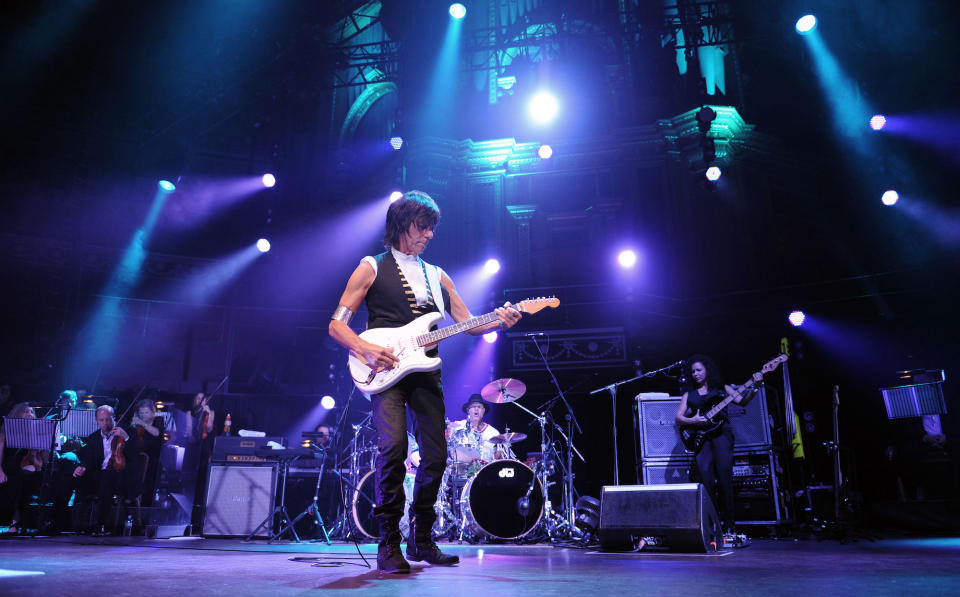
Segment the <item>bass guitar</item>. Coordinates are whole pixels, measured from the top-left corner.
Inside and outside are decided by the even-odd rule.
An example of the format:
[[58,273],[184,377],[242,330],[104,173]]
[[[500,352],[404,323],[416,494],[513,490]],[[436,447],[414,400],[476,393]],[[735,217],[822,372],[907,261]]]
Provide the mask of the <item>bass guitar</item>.
[[[409,373],[438,370],[441,365],[441,358],[427,356],[426,352],[442,340],[493,322],[497,320],[496,312],[492,312],[471,318],[446,327],[430,331],[443,317],[438,311],[421,316],[400,328],[380,328],[368,329],[360,334],[360,338],[368,342],[393,349],[399,362],[391,368],[370,367],[363,359],[351,352],[347,363],[356,388],[368,394],[378,393],[393,386]],[[554,308],[560,304],[556,297],[542,297],[520,301],[510,307],[526,314],[533,314],[547,307]]]
[[[724,420],[717,417],[734,399],[735,395],[729,395],[718,403],[702,416],[707,419],[707,423],[702,425],[682,425],[679,432],[681,440],[686,449],[692,452],[699,450],[705,440],[718,432]],[[763,365],[760,373],[770,373],[789,358],[786,354],[782,354]],[[741,391],[752,388],[755,380],[751,379],[741,386]]]

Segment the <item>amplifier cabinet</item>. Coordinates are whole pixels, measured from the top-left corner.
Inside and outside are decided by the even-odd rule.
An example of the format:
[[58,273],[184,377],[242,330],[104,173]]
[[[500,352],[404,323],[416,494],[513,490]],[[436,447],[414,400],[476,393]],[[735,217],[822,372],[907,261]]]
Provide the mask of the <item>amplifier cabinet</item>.
[[210,537],[247,537],[266,519],[271,517],[267,524],[262,526],[258,532],[257,537],[269,537],[272,533],[273,524],[272,515],[275,506],[277,478],[277,468],[275,464],[254,466],[250,465],[223,465],[213,464],[210,468],[206,497],[206,505],[203,529],[203,535]]

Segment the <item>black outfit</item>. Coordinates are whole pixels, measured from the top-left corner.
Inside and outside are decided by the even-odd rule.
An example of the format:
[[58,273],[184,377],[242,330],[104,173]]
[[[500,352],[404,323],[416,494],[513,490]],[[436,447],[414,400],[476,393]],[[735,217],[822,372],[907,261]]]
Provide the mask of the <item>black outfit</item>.
[[132,429],[124,427],[131,439],[124,443],[123,452],[125,459],[125,468],[119,471],[102,468],[104,459],[103,437],[99,429],[84,438],[84,445],[79,454],[81,465],[87,468],[83,478],[84,493],[88,496],[98,496],[97,522],[100,526],[106,524],[114,495],[131,500],[139,496],[142,490],[141,477],[142,473],[139,452]]
[[136,444],[138,452],[147,455],[147,464],[143,479],[143,487],[141,505],[148,507],[153,505],[154,498],[159,474],[159,463],[165,430],[165,424],[161,416],[156,416],[151,424],[159,430],[158,436],[154,436],[138,425],[133,426],[133,432],[131,436],[131,441]]
[[[733,479],[733,456],[735,441],[733,431],[724,414],[720,413],[723,423],[718,429],[706,437],[701,447],[694,455],[701,482],[712,499],[726,530],[731,531],[735,526]],[[703,414],[727,396],[723,389],[714,389],[701,396],[695,388],[687,392],[687,411],[684,416],[691,416],[698,411]]]
[[[434,507],[446,464],[445,413],[440,370],[410,373],[395,385],[372,397],[373,422],[378,434],[378,452],[376,464],[376,502],[374,513],[380,524],[381,546],[400,543],[399,522],[402,516],[405,500],[403,485],[408,444],[407,435],[407,409],[412,415],[413,434],[420,446],[421,463],[416,475],[410,512],[411,527],[417,536],[417,543],[432,542],[430,533],[436,518]],[[388,251],[375,257],[378,263],[377,274],[365,298],[369,313],[367,328],[400,327],[429,312],[438,312],[438,307],[430,295],[427,303],[417,306],[415,298],[392,253]],[[444,304],[449,304],[449,294],[442,288]]]
[[21,463],[31,450],[25,449],[4,447],[2,468],[8,480],[0,486],[0,525],[9,525],[13,520],[14,513],[19,510],[21,522],[25,514],[26,508],[34,494],[38,493],[42,479],[40,471],[26,471],[21,468]]

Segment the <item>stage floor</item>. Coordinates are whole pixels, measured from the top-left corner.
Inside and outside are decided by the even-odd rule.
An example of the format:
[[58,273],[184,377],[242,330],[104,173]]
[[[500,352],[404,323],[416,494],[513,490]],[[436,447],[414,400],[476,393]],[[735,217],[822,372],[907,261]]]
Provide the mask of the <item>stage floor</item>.
[[0,595],[96,595],[100,596],[213,595],[302,595],[318,589],[358,595],[443,595],[447,597],[533,595],[692,595],[723,594],[752,595],[911,595],[960,595],[960,538],[905,538],[847,543],[795,539],[756,540],[747,548],[707,555],[654,553],[616,554],[540,545],[442,545],[462,558],[459,566],[444,568],[416,564],[410,575],[382,575],[375,571],[376,545],[360,545],[372,569],[367,567],[351,543],[266,544],[263,540],[246,543],[238,540],[59,537],[6,537],[0,540]]

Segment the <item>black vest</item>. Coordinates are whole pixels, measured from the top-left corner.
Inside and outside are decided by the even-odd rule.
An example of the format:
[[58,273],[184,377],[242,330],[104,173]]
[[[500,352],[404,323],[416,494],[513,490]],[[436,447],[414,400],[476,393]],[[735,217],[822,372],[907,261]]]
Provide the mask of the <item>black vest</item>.
[[[387,327],[391,328],[400,327],[427,313],[439,311],[437,305],[432,301],[417,307],[413,291],[403,276],[391,251],[387,251],[374,257],[377,263],[377,275],[365,298],[368,311],[367,329]],[[442,288],[444,304],[449,306],[449,294],[446,289]]]

